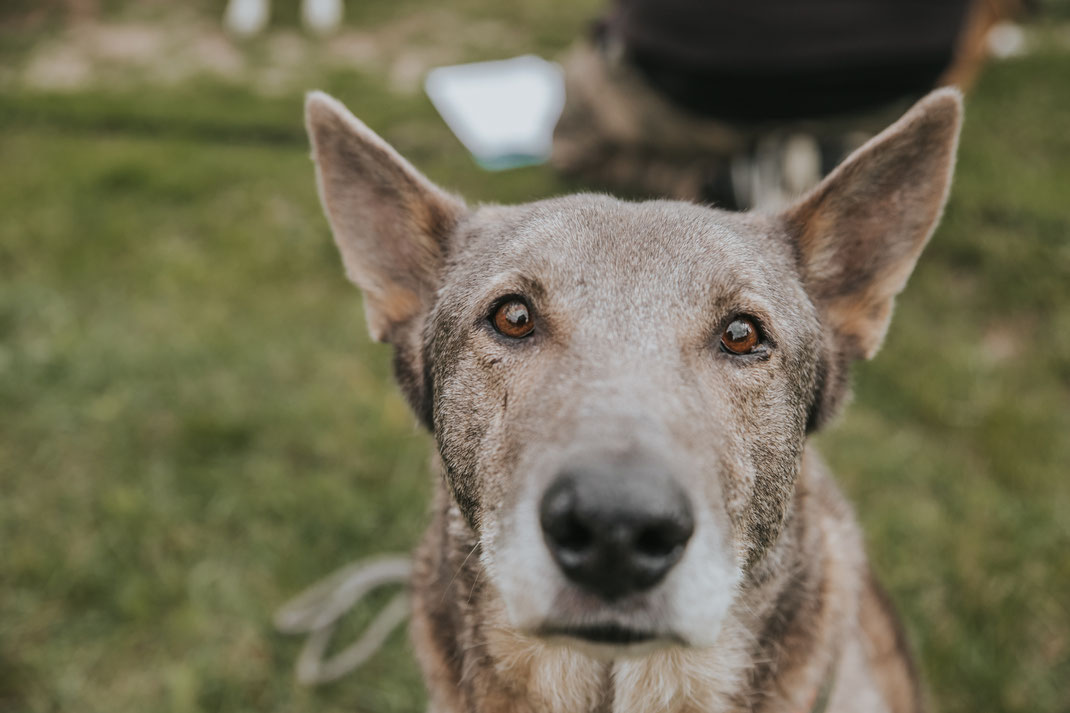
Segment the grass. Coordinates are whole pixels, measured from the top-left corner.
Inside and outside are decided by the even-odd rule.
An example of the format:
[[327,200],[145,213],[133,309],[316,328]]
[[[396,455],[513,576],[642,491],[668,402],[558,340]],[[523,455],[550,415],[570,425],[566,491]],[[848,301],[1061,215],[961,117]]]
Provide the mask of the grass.
[[[273,608],[323,574],[359,556],[411,548],[426,518],[429,439],[420,433],[389,380],[389,353],[367,340],[358,294],[345,281],[315,196],[296,92],[274,98],[200,79],[172,87],[47,94],[14,86],[0,96],[0,463],[0,711],[419,711],[425,700],[405,636],[399,632],[368,666],[339,683],[313,690],[295,687],[290,671],[301,642],[272,633]],[[991,66],[971,99],[954,195],[946,219],[903,296],[883,353],[856,371],[856,402],[819,441],[860,512],[873,561],[904,613],[937,708],[948,713],[1070,711],[1070,225],[1069,57],[1055,52]],[[317,77],[434,179],[474,200],[522,201],[570,189],[543,167],[489,175],[477,169],[421,96],[392,93],[378,76],[335,72]],[[501,53],[560,51],[588,14],[566,3],[521,3],[507,11],[531,42]],[[485,18],[498,6],[465,0],[457,12]],[[401,11],[371,3],[367,23]]]

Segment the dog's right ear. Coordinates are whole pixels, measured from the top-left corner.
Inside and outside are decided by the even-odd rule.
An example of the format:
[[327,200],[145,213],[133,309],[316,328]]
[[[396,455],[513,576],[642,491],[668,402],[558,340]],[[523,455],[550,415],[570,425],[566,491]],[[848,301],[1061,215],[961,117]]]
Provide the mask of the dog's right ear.
[[320,197],[349,278],[362,289],[368,326],[373,338],[407,351],[411,346],[413,324],[429,308],[447,246],[447,240],[466,209],[462,201],[435,186],[335,99],[319,91],[308,94],[305,106],[306,125],[311,141]]
[[467,209],[462,201],[435,186],[335,99],[315,91],[306,97],[306,125],[311,141],[320,197],[348,276],[363,292],[367,323],[373,339],[390,343],[395,349],[394,370],[403,393],[424,425],[432,429],[432,413],[422,340],[423,319],[430,310],[450,238]]

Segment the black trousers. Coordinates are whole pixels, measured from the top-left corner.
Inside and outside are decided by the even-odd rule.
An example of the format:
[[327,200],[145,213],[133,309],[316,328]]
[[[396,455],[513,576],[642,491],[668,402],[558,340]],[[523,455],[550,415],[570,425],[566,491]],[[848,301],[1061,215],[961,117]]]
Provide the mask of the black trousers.
[[691,112],[730,121],[780,121],[861,112],[929,91],[950,64],[970,6],[970,0],[618,0],[597,31],[605,38],[622,44],[630,61],[665,95]]

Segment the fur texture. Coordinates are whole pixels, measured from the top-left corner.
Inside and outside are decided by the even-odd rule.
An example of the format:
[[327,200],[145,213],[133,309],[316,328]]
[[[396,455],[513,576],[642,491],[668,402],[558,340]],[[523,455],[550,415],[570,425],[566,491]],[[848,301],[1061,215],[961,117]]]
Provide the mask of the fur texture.
[[[950,182],[962,107],[958,92],[943,89],[926,98],[782,215],[734,214],[670,200],[632,203],[589,193],[510,207],[471,208],[430,183],[332,98],[310,94],[306,111],[321,195],[348,274],[363,290],[372,335],[394,346],[399,381],[414,410],[434,434],[439,455],[434,517],[416,556],[413,634],[435,712],[809,711],[825,682],[833,681],[829,711],[917,711],[920,697],[895,616],[870,575],[853,515],[806,440],[844,401],[850,361],[873,356],[882,341],[897,295],[940,217]],[[555,564],[540,529],[538,502],[554,478],[572,463],[592,458],[648,460],[685,492],[696,524],[681,558],[656,587],[606,602],[572,583]],[[521,341],[497,333],[490,317],[504,298],[524,300],[535,330]],[[742,316],[759,326],[761,347],[741,357],[718,347],[727,324]],[[611,645],[560,633],[594,625],[652,633],[643,644]]]

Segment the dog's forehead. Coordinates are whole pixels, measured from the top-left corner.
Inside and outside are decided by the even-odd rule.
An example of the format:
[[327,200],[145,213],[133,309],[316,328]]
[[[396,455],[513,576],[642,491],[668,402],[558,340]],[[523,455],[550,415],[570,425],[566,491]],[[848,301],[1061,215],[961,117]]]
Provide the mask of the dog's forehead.
[[730,213],[687,203],[672,201],[628,202],[601,195],[574,195],[515,207],[486,209],[475,215],[462,259],[472,277],[492,281],[497,274],[513,272],[535,279],[549,289],[578,284],[588,288],[601,286],[615,291],[656,284],[664,297],[738,289],[756,292],[775,291],[784,280],[794,276],[792,253],[776,222],[762,215]]

